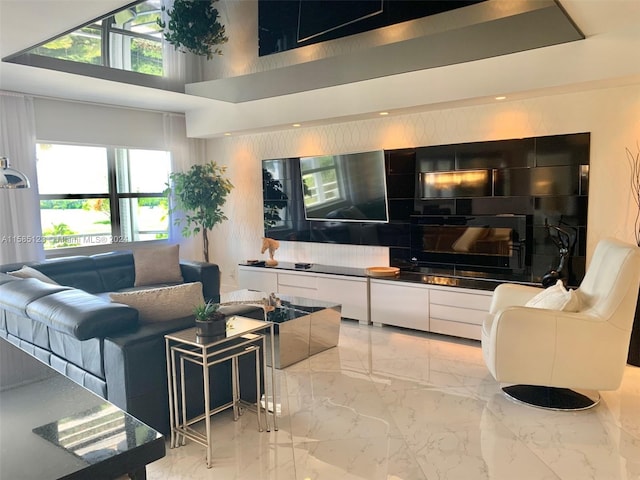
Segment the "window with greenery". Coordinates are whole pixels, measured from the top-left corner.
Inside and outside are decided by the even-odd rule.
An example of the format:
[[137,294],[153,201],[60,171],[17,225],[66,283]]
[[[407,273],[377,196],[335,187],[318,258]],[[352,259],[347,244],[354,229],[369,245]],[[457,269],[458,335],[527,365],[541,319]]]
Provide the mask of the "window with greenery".
[[157,21],[161,16],[161,0],[148,0],[129,6],[104,18],[91,23],[34,48],[26,52],[29,54],[82,63],[102,66],[157,76],[163,76],[162,31]]
[[170,172],[170,154],[164,151],[38,143],[37,148],[37,170],[42,228],[46,249],[124,242],[142,241],[167,238],[169,224],[167,199],[162,193],[166,186]]

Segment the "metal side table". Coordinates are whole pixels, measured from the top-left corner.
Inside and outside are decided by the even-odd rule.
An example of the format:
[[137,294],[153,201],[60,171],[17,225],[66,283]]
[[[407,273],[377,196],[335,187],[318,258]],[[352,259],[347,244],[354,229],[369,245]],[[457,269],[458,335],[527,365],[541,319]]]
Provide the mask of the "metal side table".
[[[265,378],[267,374],[267,355],[272,366],[274,357],[274,328],[272,323],[238,316],[228,318],[226,335],[213,338],[201,338],[196,335],[196,329],[192,328],[165,335],[171,432],[170,447],[174,448],[184,444],[188,438],[206,447],[207,468],[211,468],[211,449],[212,445],[211,416],[228,408],[234,408],[234,419],[238,419],[238,409],[241,405],[238,383],[238,358],[252,353],[256,355],[256,403],[259,431],[262,427],[260,410],[264,409],[267,431],[270,431],[269,417],[269,404],[273,405],[272,414],[274,429],[278,430],[276,411],[277,400],[274,369],[271,367],[271,389],[264,377],[261,382],[259,358],[262,349],[262,367]],[[231,362],[232,376],[232,401],[211,410],[209,383],[210,367],[221,362]],[[185,361],[202,366],[204,413],[193,418],[187,418],[186,406],[187,402],[185,384]],[[205,424],[205,435],[193,429],[192,425],[203,420]],[[265,338],[268,333],[270,340],[270,349],[266,348]],[[264,390],[265,400],[263,408],[261,398],[261,390]]]

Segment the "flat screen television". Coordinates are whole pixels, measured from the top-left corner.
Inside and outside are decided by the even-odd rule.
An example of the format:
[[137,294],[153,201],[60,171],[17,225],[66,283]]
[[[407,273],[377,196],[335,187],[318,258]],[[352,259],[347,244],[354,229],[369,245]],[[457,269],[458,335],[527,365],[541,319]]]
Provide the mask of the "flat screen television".
[[351,222],[371,222],[388,223],[388,203],[387,199],[384,150],[359,153],[305,157],[300,158],[300,167],[305,215],[307,220]]

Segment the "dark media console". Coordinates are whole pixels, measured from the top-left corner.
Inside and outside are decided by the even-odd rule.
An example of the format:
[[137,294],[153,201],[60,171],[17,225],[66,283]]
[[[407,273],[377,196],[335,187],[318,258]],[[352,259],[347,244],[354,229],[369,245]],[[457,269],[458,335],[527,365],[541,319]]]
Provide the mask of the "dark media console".
[[384,151],[386,194],[389,222],[359,221],[355,219],[328,218],[320,221],[305,218],[304,193],[308,186],[302,183],[299,158],[263,160],[263,184],[265,220],[265,236],[280,240],[389,247],[391,265],[400,267],[405,271],[420,271],[425,268],[443,268],[480,274],[505,281],[512,279],[529,283],[539,283],[545,274],[558,264],[558,251],[545,225],[561,225],[572,236],[573,248],[564,273],[568,285],[578,285],[585,272],[590,133],[564,135],[391,150]]

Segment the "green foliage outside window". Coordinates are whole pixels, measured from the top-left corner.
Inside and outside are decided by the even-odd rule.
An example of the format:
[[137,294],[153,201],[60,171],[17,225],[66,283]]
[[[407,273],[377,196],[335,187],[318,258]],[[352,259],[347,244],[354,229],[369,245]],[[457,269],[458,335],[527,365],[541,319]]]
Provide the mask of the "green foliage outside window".
[[43,230],[43,236],[48,237],[44,244],[44,249],[67,247],[77,245],[71,241],[71,236],[78,233],[72,230],[71,230],[67,224],[63,223],[58,224],[53,224],[50,228]]
[[[105,65],[102,55],[102,41],[100,29],[86,27],[78,31],[53,40],[33,50],[33,53],[44,56],[94,65]],[[163,56],[161,42],[142,38],[131,37],[129,50],[131,65],[130,71],[157,76],[163,76]]]
[[84,27],[76,32],[60,37],[34,49],[33,53],[40,55],[84,63],[98,65],[102,65],[102,42],[100,30],[92,27]]

